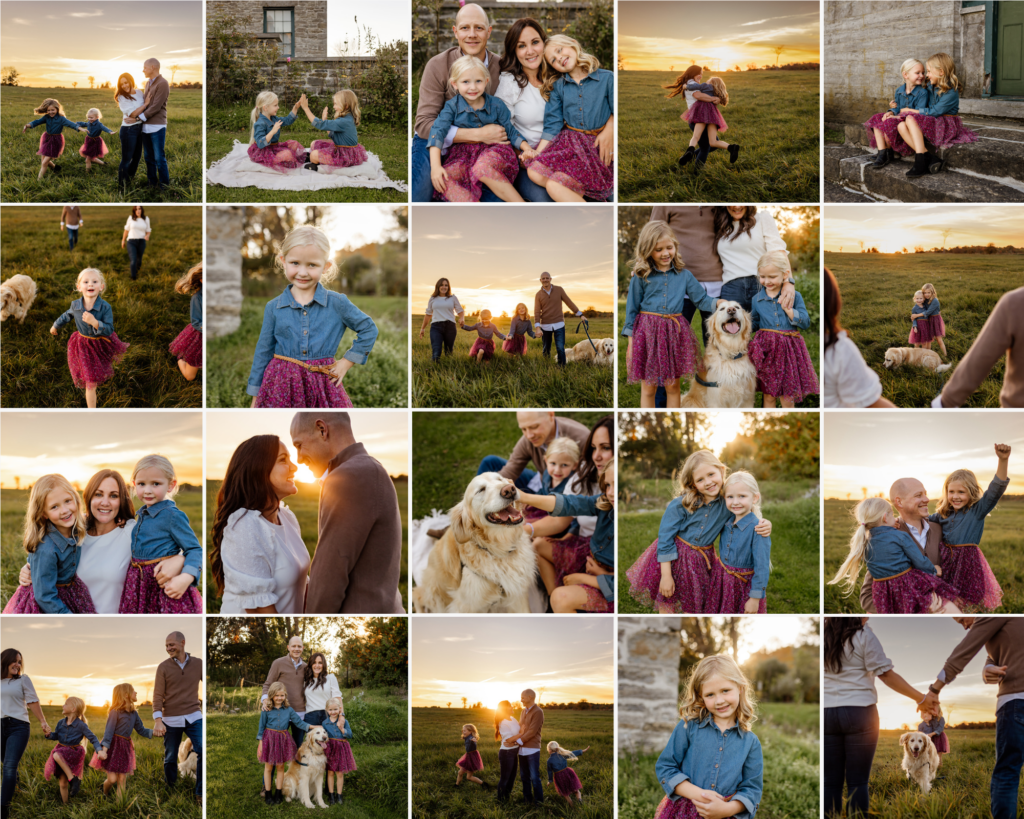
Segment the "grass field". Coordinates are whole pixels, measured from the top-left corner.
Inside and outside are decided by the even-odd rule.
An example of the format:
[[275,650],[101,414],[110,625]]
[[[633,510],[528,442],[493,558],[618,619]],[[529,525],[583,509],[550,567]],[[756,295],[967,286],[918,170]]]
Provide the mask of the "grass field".
[[[1003,497],[985,521],[985,531],[981,547],[1003,591],[1003,605],[995,611],[1002,613],[1024,613],[1024,567],[1019,559],[1024,542],[1024,496]],[[851,512],[857,501],[825,499],[824,539],[825,613],[863,613],[858,600],[864,568],[853,592],[848,596],[843,595],[844,585],[828,585],[849,553],[849,544],[855,525]],[[938,501],[933,501],[929,506],[930,512],[934,512]]]
[[[608,711],[545,710],[540,765],[545,801],[543,808],[531,809],[522,804],[522,787],[518,775],[510,803],[502,807],[495,801],[495,788],[499,780],[498,743],[493,740],[493,710],[412,708],[413,816],[440,819],[555,816],[572,816],[581,819],[610,819],[613,815],[613,713]],[[581,781],[584,804],[570,807],[547,781],[546,763],[548,755],[543,745],[552,740],[571,750],[590,748],[573,766]],[[475,723],[481,734],[479,748],[485,771],[477,775],[492,786],[488,790],[469,781],[455,788],[456,770],[455,763],[464,751],[460,737],[461,725]]]
[[[124,819],[139,817],[160,817],[164,819],[200,819],[204,812],[194,799],[195,780],[191,777],[179,778],[173,789],[168,789],[164,778],[163,765],[164,742],[161,738],[146,739],[134,734],[137,770],[128,777],[124,798],[104,797],[101,787],[106,777],[105,772],[89,768],[88,764],[94,752],[90,742],[87,747],[81,791],[66,807],[62,804],[56,777],[47,782],[43,774],[44,765],[55,742],[44,739],[34,716],[31,722],[31,737],[18,769],[18,785],[11,804],[11,819],[37,819],[44,816],[60,816],[64,819]],[[92,731],[101,739],[106,721],[106,712],[104,708],[88,707],[86,716]],[[43,706],[43,712],[52,728],[62,716],[60,705]],[[153,728],[152,706],[139,704],[138,711],[146,727]]]
[[[117,170],[121,155],[118,131],[122,116],[109,89],[90,89],[5,87],[0,112],[0,151],[3,157],[0,179],[0,198],[4,202],[202,202],[203,89],[171,89],[167,109],[168,124],[165,148],[171,185],[164,191],[148,187],[145,160],[141,160],[132,184],[122,197],[117,189]],[[58,162],[62,170],[58,173],[48,172],[41,182],[37,181],[41,158],[36,154],[44,127],[40,125],[23,134],[22,126],[40,117],[32,111],[46,98],[56,98],[62,103],[66,116],[73,121],[85,121],[88,108],[97,107],[104,115],[103,123],[115,133],[102,135],[109,150],[103,165],[86,172],[84,158],[78,154],[86,134],[64,128],[65,150]]]
[[[883,395],[900,407],[927,407],[951,376],[952,370],[937,375],[916,367],[889,371],[884,368],[885,350],[890,347],[906,347],[911,327],[910,312],[913,305],[913,294],[927,282],[935,286],[946,328],[945,342],[948,353],[942,360],[956,366],[969,350],[999,298],[1006,292],[1024,284],[1020,257],[995,255],[871,254],[825,252],[824,262],[836,276],[842,294],[843,304],[840,323],[857,345],[867,365],[880,375]],[[1005,358],[1001,358],[964,407],[997,407],[1005,370]],[[938,344],[931,347],[938,354]]]
[[[329,189],[318,191],[290,191],[264,190],[256,187],[230,188],[211,184],[206,187],[207,202],[297,202],[313,204],[323,202],[406,202],[409,194],[393,189],[353,188]],[[378,156],[388,177],[393,181],[408,182],[408,164],[409,136],[406,131],[375,123],[362,123],[358,129],[359,141],[369,152]],[[244,143],[249,143],[249,119],[251,106],[247,104],[228,109],[208,108],[206,138],[208,167],[231,152],[235,140]],[[324,132],[315,130],[300,109],[297,121],[292,126],[281,130],[281,140],[295,139],[308,149],[314,140],[325,138]],[[282,116],[289,111],[282,110]]]
[[[286,499],[287,506],[295,514],[300,526],[304,542],[312,560],[316,548],[318,533],[318,515],[319,485],[297,483],[298,493]],[[399,587],[404,603],[408,609],[407,577],[408,573],[408,480],[395,481],[395,487],[402,519],[402,561]],[[223,480],[206,480],[207,506],[211,531],[217,508],[217,498]],[[206,572],[206,587],[210,590],[206,604],[208,613],[219,613],[221,608],[221,598],[216,595],[216,588],[210,575],[210,567],[207,561]],[[210,540],[208,535],[205,543],[208,551]]]
[[[760,819],[817,819],[820,810],[819,795],[819,708],[817,704],[761,703],[759,707],[759,718],[752,727],[762,746],[764,765],[764,789],[757,815]],[[655,775],[655,765],[660,752],[646,755],[628,754],[619,758],[618,819],[651,819],[665,794]]]
[[[4,488],[0,492],[0,608],[5,605],[18,586],[18,576],[22,567],[26,562],[26,554],[22,545],[22,532],[29,495],[29,491]],[[198,491],[181,491],[174,496],[175,505],[188,516],[190,524],[197,537],[202,542],[202,494]]]
[[67,343],[75,328],[73,324],[62,327],[57,337],[50,336],[50,327],[80,294],[73,289],[80,270],[91,266],[103,271],[108,286],[102,296],[112,307],[116,334],[130,346],[120,363],[114,366],[114,376],[97,388],[97,403],[100,408],[181,408],[202,406],[202,379],[187,383],[167,347],[189,322],[190,298],[174,293],[174,282],[202,258],[202,215],[200,207],[153,207],[146,210],[153,227],[137,282],[129,280],[129,256],[120,246],[129,207],[85,208],[78,246],[69,252],[65,233],[59,232],[60,207],[10,207],[3,208],[0,224],[4,239],[0,253],[4,280],[18,273],[30,276],[37,285],[37,296],[23,324],[12,318],[2,324],[3,408],[85,407],[85,393],[74,386],[67,362]]
[[618,198],[620,202],[818,202],[820,178],[819,71],[768,71],[733,73],[724,76],[729,92],[729,104],[720,110],[729,127],[721,139],[742,148],[737,162],[731,165],[726,151],[714,151],[701,171],[692,162],[683,169],[676,164],[692,136],[688,124],[679,118],[687,106],[680,98],[667,99],[663,86],[674,82],[677,72],[620,71],[618,112]]
[[[341,808],[332,808],[332,815],[343,815],[348,819],[396,819],[407,816],[408,796],[407,701],[384,690],[344,689],[345,711],[353,732],[352,749],[358,770],[345,775],[343,792],[345,803]],[[296,816],[308,814],[300,801],[267,807],[260,795],[264,765],[257,760],[258,701],[261,689],[259,684],[243,690],[210,684],[208,688],[207,741],[207,793],[208,817],[219,819],[270,819],[285,813]]]
[[[353,299],[357,307],[374,319],[379,335],[365,365],[353,367],[345,377],[344,387],[356,408],[408,407],[407,343],[408,335],[406,320],[407,301],[405,297],[374,297],[358,296]],[[264,308],[269,298],[247,297],[243,299],[240,328],[228,336],[207,339],[207,407],[250,407],[253,399],[245,391],[262,324]],[[336,356],[341,358],[355,340],[355,335],[347,330]]]
[[[564,371],[558,368],[554,343],[549,360],[543,357],[541,332],[536,340],[527,337],[527,354],[521,357],[511,356],[501,350],[501,340],[495,337],[495,354],[492,361],[481,365],[467,356],[477,336],[475,332],[459,331],[452,356],[442,356],[438,364],[433,363],[428,329],[419,337],[424,315],[412,315],[413,407],[517,408],[524,407],[613,407],[613,373],[610,367],[569,363]],[[590,319],[590,336],[594,341],[613,336],[613,320],[608,317]],[[587,338],[581,327],[579,333],[572,332],[578,323],[577,318],[566,321],[566,350]],[[505,332],[510,324],[510,318],[493,320],[499,331]],[[466,316],[466,324],[476,323],[476,317]]]

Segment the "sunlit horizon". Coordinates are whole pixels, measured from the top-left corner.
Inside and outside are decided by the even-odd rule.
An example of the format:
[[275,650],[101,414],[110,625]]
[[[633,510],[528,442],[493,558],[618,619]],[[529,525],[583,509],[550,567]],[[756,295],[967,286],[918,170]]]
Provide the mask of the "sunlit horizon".
[[[871,205],[857,206],[827,205],[822,222],[823,249],[829,252],[860,253],[862,241],[865,249],[876,247],[883,253],[894,253],[905,248],[910,251],[919,246],[926,249],[961,246],[985,246],[992,242],[998,247],[1023,245],[1018,209],[1012,206],[938,206],[930,204],[904,204],[894,209],[889,206]],[[955,259],[944,260],[944,264],[956,264]]]

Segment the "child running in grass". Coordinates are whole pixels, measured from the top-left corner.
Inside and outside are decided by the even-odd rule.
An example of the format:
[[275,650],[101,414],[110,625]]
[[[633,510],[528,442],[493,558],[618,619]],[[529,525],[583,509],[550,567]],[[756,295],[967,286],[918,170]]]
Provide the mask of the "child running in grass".
[[460,787],[464,778],[488,788],[489,784],[472,774],[484,769],[482,758],[478,750],[479,734],[478,730],[474,724],[465,724],[462,728],[461,736],[464,742],[465,754],[457,761],[456,766],[458,770],[456,785]]
[[45,739],[58,742],[51,751],[44,767],[44,776],[47,781],[57,772],[61,799],[64,805],[80,791],[86,750],[82,743],[83,739],[88,738],[99,756],[105,760],[106,755],[94,733],[90,730],[85,716],[86,706],[83,700],[77,697],[68,697],[62,709],[63,719],[58,721],[52,732],[44,734]]
[[281,789],[281,777],[285,769],[285,765],[295,759],[298,750],[289,732],[290,725],[305,733],[311,726],[304,722],[289,704],[284,683],[276,680],[269,687],[267,695],[272,707],[268,710],[261,711],[257,735],[258,745],[258,760],[264,764],[264,798],[267,805],[280,804],[284,799]]
[[713,580],[714,594],[719,599],[718,612],[725,614],[766,614],[766,589],[771,569],[770,555],[771,539],[756,533],[754,529],[761,516],[761,497],[756,479],[747,471],[737,471],[728,477],[723,490],[726,506],[735,517],[723,529],[719,546],[720,559],[714,568],[718,575]]
[[65,140],[62,132],[64,128],[71,128],[87,134],[87,128],[80,123],[73,122],[68,119],[60,102],[56,99],[47,98],[33,112],[44,115],[39,118],[26,124],[23,128],[23,133],[39,125],[45,126],[41,136],[37,155],[42,157],[37,180],[41,181],[48,170],[59,171],[60,169],[55,160],[61,156],[65,147]]
[[926,107],[929,94],[925,65],[915,58],[909,58],[903,62],[900,73],[904,81],[903,85],[897,86],[887,111],[874,114],[864,125],[869,137],[869,144],[878,150],[872,167],[882,168],[895,159],[895,152],[891,146],[892,142],[899,139],[897,131],[899,125],[906,116],[900,112],[906,109],[920,109]]
[[718,138],[718,134],[726,131],[728,127],[719,110],[719,106],[724,107],[728,105],[728,94],[724,81],[718,77],[712,77],[708,83],[701,82],[702,73],[687,82],[686,89],[692,93],[698,91],[705,95],[715,97],[720,101],[716,103],[699,99],[681,115],[681,119],[693,125],[694,129],[687,149],[677,162],[681,168],[695,158],[700,135],[707,129],[709,147],[728,150],[731,164],[736,162],[740,149],[739,145],[728,143]]
[[514,356],[520,356],[525,355],[528,344],[526,337],[528,334],[533,340],[537,338],[530,319],[527,307],[524,302],[516,305],[514,315],[512,319],[508,333],[501,348],[508,354]]
[[[328,733],[329,741],[325,752],[327,757],[327,784],[330,804],[343,804],[344,774],[358,769],[348,740],[352,739],[351,728],[343,713],[343,704],[341,698],[333,697],[326,702],[327,719],[323,721],[322,726]],[[335,791],[335,777],[338,785]]]
[[175,285],[175,291],[182,295],[191,295],[190,306],[190,321],[169,346],[170,353],[177,358],[177,365],[184,378],[193,382],[202,366],[203,352],[203,293],[202,289],[203,271],[203,264],[199,263],[191,268]]
[[557,792],[571,805],[574,795],[576,803],[582,803],[582,784],[577,774],[569,765],[578,760],[589,748],[571,751],[561,747],[557,741],[551,741],[546,745],[549,756],[547,764],[548,780],[549,785],[553,784]]
[[251,127],[248,152],[248,156],[252,161],[274,170],[282,172],[302,167],[305,160],[305,149],[297,140],[278,141],[281,128],[290,126],[295,122],[300,103],[296,102],[288,116],[281,118],[276,116],[279,106],[278,96],[273,91],[262,91],[257,97],[250,116]]
[[105,165],[102,159],[109,151],[102,137],[103,133],[113,134],[114,132],[102,123],[102,114],[98,108],[90,108],[87,113],[87,120],[76,123],[77,126],[86,128],[87,135],[79,151],[80,155],[85,158],[87,172],[91,170],[92,164]]
[[368,152],[358,141],[357,127],[360,123],[361,116],[358,98],[351,89],[342,89],[333,94],[334,118],[328,119],[329,109],[325,107],[321,118],[315,117],[309,108],[305,93],[300,98],[299,103],[314,128],[328,133],[329,138],[312,141],[309,153],[310,162],[303,166],[308,170],[328,173],[334,168],[346,168],[364,164],[368,159]]
[[476,359],[478,363],[489,361],[493,358],[495,346],[492,337],[496,336],[504,341],[508,337],[501,333],[491,321],[492,317],[491,311],[484,309],[479,314],[480,321],[472,325],[461,324],[462,329],[466,331],[476,331],[478,336],[470,349],[469,357]]
[[133,732],[147,739],[153,738],[153,729],[146,728],[136,708],[137,692],[128,682],[114,686],[102,744],[103,752],[93,756],[89,767],[106,771],[106,779],[102,786],[105,797],[115,786],[119,797],[124,794],[127,777],[137,768],[135,750],[132,736]]

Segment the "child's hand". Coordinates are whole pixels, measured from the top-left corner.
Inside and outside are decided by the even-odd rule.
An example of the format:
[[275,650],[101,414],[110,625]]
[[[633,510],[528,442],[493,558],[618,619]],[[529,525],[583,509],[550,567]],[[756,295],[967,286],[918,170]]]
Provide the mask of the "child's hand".
[[31,571],[30,566],[26,563],[22,568],[19,575],[19,584],[24,586],[31,585]]
[[194,579],[191,574],[186,573],[182,573],[163,586],[163,592],[169,597],[173,599],[180,599],[186,592]]
[[268,133],[268,136],[271,136],[275,134],[281,129],[282,124],[283,123],[279,120],[274,123],[272,127]]
[[671,574],[666,574],[662,576],[659,588],[659,594],[665,598],[671,598],[675,592],[675,584]]
[[329,107],[325,105],[321,118],[323,120],[325,120],[329,119]]
[[27,132],[29,129],[29,124],[28,126],[27,124],[23,126],[23,133]]
[[937,566],[935,567],[936,571],[936,575],[940,577],[942,576],[942,568],[941,566]]
[[79,127],[81,128],[76,129],[83,133],[87,133],[88,131],[88,129],[84,127]]
[[632,359],[632,348],[633,340],[632,336],[628,336],[627,345],[627,368],[629,367],[629,363]]
[[753,598],[748,598],[744,606],[744,614],[756,614],[758,611],[759,603],[759,599]]
[[770,521],[766,519],[762,519],[755,527],[755,533],[761,536],[770,536],[772,529],[772,525]]
[[995,444],[995,452],[999,460],[1008,460],[1011,453],[1011,448],[1009,445],[1001,444]]
[[102,760],[106,760],[107,758],[107,754],[106,750],[101,748],[99,752],[98,753],[99,758]]
[[50,331],[50,332],[53,336],[57,336],[58,335],[58,331],[55,326],[51,326]]
[[85,311],[82,316],[84,322],[95,329],[99,329],[99,322],[90,312]]
[[791,307],[787,308],[783,307],[784,311],[790,321],[794,321],[794,309]]
[[588,555],[586,561],[585,570],[588,575],[595,576],[607,575],[612,573],[595,560],[592,555]]
[[341,387],[343,384],[343,379],[346,374],[354,365],[350,360],[342,358],[336,362],[332,369],[332,379],[337,387]]
[[431,170],[431,181],[434,188],[437,192],[443,194],[447,186],[448,175],[446,170],[442,167],[438,167]]

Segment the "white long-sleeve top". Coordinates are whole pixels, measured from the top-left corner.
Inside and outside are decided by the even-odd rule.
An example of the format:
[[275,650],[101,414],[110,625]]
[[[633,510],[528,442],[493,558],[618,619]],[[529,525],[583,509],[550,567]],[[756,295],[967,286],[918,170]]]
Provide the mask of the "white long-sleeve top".
[[137,88],[132,96],[127,97],[123,95],[118,96],[118,104],[122,114],[122,127],[140,123],[130,123],[126,122],[128,116],[143,105],[145,97],[143,88]]
[[738,222],[733,222],[734,230],[730,237],[720,239],[717,246],[723,269],[722,283],[725,283],[741,277],[757,275],[757,263],[765,252],[779,250],[786,252],[787,248],[779,233],[776,222],[770,213],[762,209],[755,216],[755,224],[750,232],[735,238],[735,227]]
[[510,111],[513,125],[532,148],[536,148],[542,136],[544,113],[546,103],[538,88],[527,82],[525,87],[520,88],[511,72],[504,72],[499,75],[499,81],[495,96],[504,102]]
[[326,704],[328,700],[335,697],[341,700],[342,696],[335,674],[328,674],[325,685],[318,687],[312,685],[305,687],[306,713],[319,710],[326,710]]

